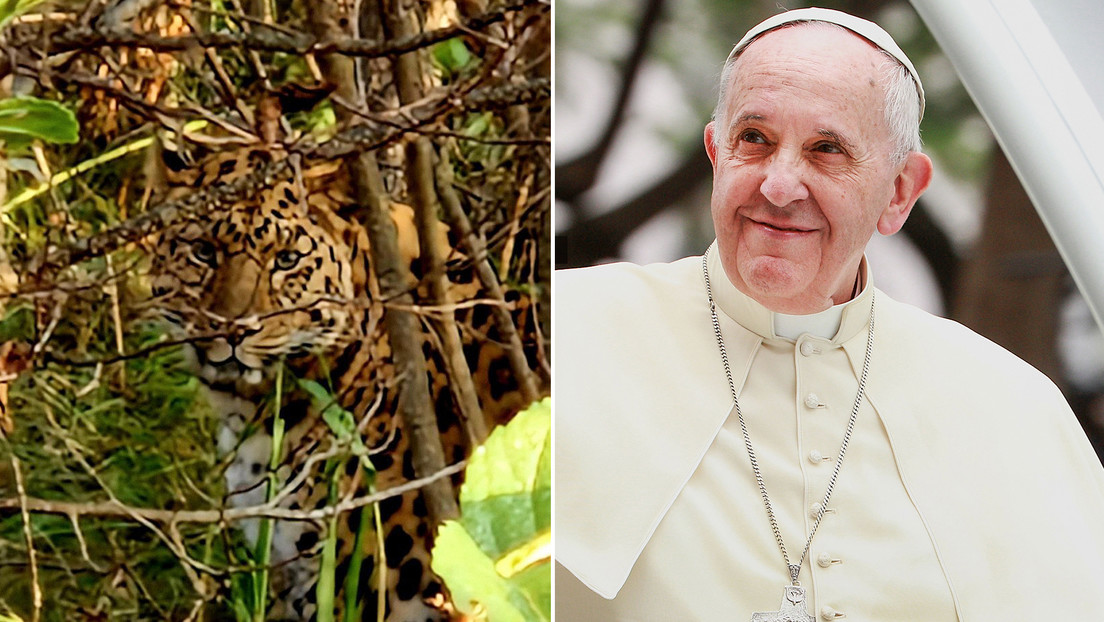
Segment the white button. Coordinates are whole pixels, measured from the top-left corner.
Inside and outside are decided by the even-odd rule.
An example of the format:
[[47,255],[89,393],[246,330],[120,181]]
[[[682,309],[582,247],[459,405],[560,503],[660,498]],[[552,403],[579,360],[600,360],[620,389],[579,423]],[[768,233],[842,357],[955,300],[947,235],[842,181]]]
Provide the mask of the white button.
[[821,618],[826,621],[835,620],[846,616],[844,613],[834,610],[833,608],[828,606],[823,606],[820,611]]
[[818,565],[823,568],[827,568],[834,564],[838,563],[842,563],[842,559],[834,558],[827,552],[823,552],[818,555],[817,560]]
[[805,406],[811,409],[819,408],[824,406],[821,402],[818,397],[815,393],[809,393],[806,397],[804,401]]
[[[819,502],[815,502],[810,506],[809,510],[809,514],[811,518],[815,519],[821,510],[822,504]],[[825,507],[823,512],[825,516],[826,515],[836,513],[836,509],[829,507]]]
[[819,464],[827,459],[819,450],[815,450],[810,451],[808,457],[809,461],[814,464]]
[[806,357],[812,356],[814,354],[819,353],[819,349],[812,343],[807,340],[800,345],[799,350],[802,355]]

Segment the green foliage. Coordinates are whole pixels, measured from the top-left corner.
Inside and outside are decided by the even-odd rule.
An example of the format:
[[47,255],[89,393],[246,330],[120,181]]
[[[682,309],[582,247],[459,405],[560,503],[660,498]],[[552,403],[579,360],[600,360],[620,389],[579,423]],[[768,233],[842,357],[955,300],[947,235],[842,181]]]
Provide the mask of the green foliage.
[[79,129],[74,113],[57,102],[30,97],[17,97],[0,101],[0,140],[4,141],[9,148],[23,148],[36,138],[47,142],[69,144],[77,142]]
[[[352,455],[357,456],[370,489],[375,475],[375,469],[369,458],[368,450],[357,430],[354,414],[340,406],[332,392],[317,381],[306,379],[298,379],[298,386],[307,392],[311,399],[313,408],[322,414],[323,419],[337,440],[348,444]],[[334,619],[335,598],[337,594],[336,580],[338,516],[334,515],[328,522],[326,536],[323,544],[316,595],[319,622],[328,622]],[[355,611],[358,606],[354,598],[360,589],[358,582],[363,559],[362,540],[371,533],[370,521],[376,507],[362,511],[355,536],[355,541],[344,586],[346,610]],[[325,472],[329,487],[328,502],[335,505],[339,500],[339,482],[347,456],[340,455],[327,461]]]
[[457,608],[470,614],[482,610],[491,622],[528,622],[549,620],[551,607],[550,549],[551,505],[551,402],[546,399],[521,413],[510,423],[495,430],[471,458],[461,492],[461,520],[447,522],[440,528],[433,554],[433,568],[443,579],[451,592]]
[[12,19],[28,10],[43,0],[0,0],[0,28],[6,27]]
[[34,329],[34,316],[33,309],[28,302],[18,302],[6,309],[0,322],[0,343],[15,340],[29,340],[33,337]]
[[356,432],[356,424],[353,415],[338,404],[335,397],[317,381],[306,379],[300,379],[299,384],[311,397],[313,406],[321,413],[325,421],[337,437],[342,440],[350,440]]
[[[181,369],[181,349],[167,348],[97,369],[52,362],[22,376],[12,387],[10,404],[17,425],[9,443],[0,445],[0,464],[9,464],[9,451],[21,459],[27,496],[70,502],[97,503],[113,498],[139,507],[170,508],[204,507],[212,502],[203,491],[216,495],[223,485],[214,452],[212,416],[198,397],[197,379]],[[177,557],[150,530],[131,520],[83,517],[76,525],[63,515],[33,514],[31,520],[45,600],[44,621],[80,619],[97,611],[123,613],[130,619],[183,619],[194,605],[196,594]],[[0,606],[28,619],[31,589],[21,515],[5,513],[0,522]],[[112,340],[96,335],[110,328],[109,314],[92,314],[58,323],[53,337],[60,343],[69,343],[74,356],[86,355]],[[203,526],[184,525],[180,531],[191,556],[214,564],[226,563],[222,549],[231,537]],[[147,350],[163,340],[163,333],[153,325],[135,324],[125,337],[127,351]],[[0,496],[14,496],[10,480],[0,474]]]
[[351,412],[343,408],[338,404],[337,399],[331,392],[316,381],[307,379],[299,379],[297,384],[311,396],[312,407],[322,414],[323,420],[337,439],[342,442],[349,443],[352,453],[360,458],[361,467],[369,477],[370,482],[374,476],[375,469],[369,458],[369,450],[358,433],[355,417]]
[[335,112],[332,104],[329,100],[325,100],[310,110],[289,114],[289,124],[296,129],[312,136],[320,142],[331,138],[337,129]]
[[[215,439],[222,432],[193,373],[185,370],[185,349],[167,343],[182,338],[145,322],[157,306],[149,301],[151,283],[141,249],[158,230],[148,210],[193,194],[185,177],[210,154],[256,147],[275,159],[310,149],[347,129],[346,106],[323,97],[331,85],[312,56],[257,46],[215,46],[156,52],[140,47],[87,45],[54,54],[65,62],[40,77],[22,71],[17,86],[53,100],[14,98],[0,104],[0,137],[7,152],[0,187],[0,237],[24,292],[0,301],[0,338],[34,342],[33,367],[11,384],[7,411],[15,422],[15,433],[0,442],[0,498],[15,498],[8,458],[18,457],[28,497],[86,507],[115,500],[147,510],[206,510],[226,507],[225,471],[233,458],[219,453]],[[30,524],[44,598],[43,620],[255,620],[267,615],[266,542],[247,541],[237,523],[161,525],[123,516],[70,518],[32,510]],[[368,103],[355,113],[382,127],[421,123],[441,153],[452,150],[464,200],[480,208],[479,231],[498,236],[495,257],[515,279],[509,262],[527,265],[531,250],[503,253],[505,224],[517,218],[518,187],[532,177],[520,164],[545,165],[549,154],[509,143],[533,134],[500,111],[452,109],[452,99],[428,122],[399,99],[390,58],[356,60]],[[185,36],[197,25],[206,32],[296,36],[312,31],[306,13],[320,7],[288,0],[265,1],[273,19],[268,29],[242,18],[238,4],[219,0],[210,5],[184,7],[171,3],[141,3],[124,24],[141,36]],[[328,427],[329,439],[349,449],[325,465],[311,464],[310,485],[329,484],[328,475],[346,476],[350,458],[371,467],[351,413],[335,403],[333,387],[290,379],[276,386],[297,401],[309,396]],[[31,575],[22,514],[10,508],[0,514],[0,613],[28,620],[33,616]],[[81,23],[46,13],[12,24],[12,18],[41,0],[0,0],[0,23],[13,66],[30,67],[50,55],[54,40]],[[484,61],[458,38],[418,57],[438,64],[422,63],[428,103],[440,94],[438,86],[487,74],[476,86],[500,86],[528,71],[477,72]],[[344,589],[347,610],[357,610],[350,596],[358,591],[360,557],[335,559],[332,528],[323,570],[323,598]],[[367,147],[379,161],[391,201],[410,202],[400,141]],[[357,537],[383,549],[379,515],[364,508]],[[53,250],[90,249],[94,257],[69,265],[54,265]],[[273,143],[260,130],[273,128],[272,94],[299,105],[284,108]],[[83,16],[96,6],[81,3],[41,4],[39,9]],[[277,408],[267,408],[268,420],[247,422],[247,434],[262,426],[279,430]],[[535,104],[530,125],[543,130],[548,108]],[[509,233],[525,250],[529,223]],[[166,544],[168,531],[179,531],[180,551]],[[522,69],[529,61],[524,53],[505,56]],[[335,585],[336,568],[349,569],[344,586]],[[351,192],[342,184],[333,185],[334,201]],[[517,22],[518,41],[525,41],[525,20]],[[12,153],[35,140],[35,153]],[[218,189],[221,181],[206,179],[204,189]],[[531,204],[542,189],[526,187]],[[303,172],[322,162],[304,158]],[[321,102],[294,93],[298,86]],[[128,240],[101,235],[113,230]],[[547,131],[534,142],[547,143]]]
[[431,53],[434,64],[445,77],[449,77],[459,74],[464,70],[473,66],[475,59],[461,38],[453,38],[440,42],[431,48]]

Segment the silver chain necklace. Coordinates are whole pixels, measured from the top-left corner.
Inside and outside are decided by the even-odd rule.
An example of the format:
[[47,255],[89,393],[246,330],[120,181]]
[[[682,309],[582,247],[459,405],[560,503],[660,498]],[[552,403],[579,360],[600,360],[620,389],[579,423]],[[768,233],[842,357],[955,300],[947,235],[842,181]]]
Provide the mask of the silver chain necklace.
[[874,337],[874,302],[872,293],[868,336],[864,360],[857,393],[847,426],[835,463],[834,469],[800,558],[796,564],[792,563],[782,537],[740,407],[712,293],[707,261],[709,250],[703,255],[702,268],[708,297],[713,328],[751,466],[760,491],[773,533],[787,567],[790,577],[790,584],[785,587],[780,611],[753,614],[752,622],[810,622],[815,619],[808,614],[805,604],[805,589],[798,583],[798,576],[810,549],[811,543],[826,511],[853,431],[865,391]]

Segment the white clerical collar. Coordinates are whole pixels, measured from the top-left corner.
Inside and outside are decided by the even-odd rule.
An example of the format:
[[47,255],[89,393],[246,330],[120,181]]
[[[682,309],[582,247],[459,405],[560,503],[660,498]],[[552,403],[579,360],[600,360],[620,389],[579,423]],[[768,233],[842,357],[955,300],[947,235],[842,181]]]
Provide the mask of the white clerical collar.
[[828,340],[832,339],[837,333],[841,324],[844,307],[847,303],[835,305],[821,312],[804,315],[794,315],[779,313],[773,313],[773,327],[775,335],[785,339],[795,340],[803,334],[808,334]]
[[790,315],[773,312],[740,291],[728,280],[720,261],[715,242],[708,252],[708,266],[717,307],[727,315],[748,330],[768,340],[783,339],[793,341],[805,333],[840,343],[849,339],[863,329],[869,319],[870,298],[873,294],[872,274],[865,257],[859,266],[863,278],[862,289],[856,298],[818,313],[807,315]]

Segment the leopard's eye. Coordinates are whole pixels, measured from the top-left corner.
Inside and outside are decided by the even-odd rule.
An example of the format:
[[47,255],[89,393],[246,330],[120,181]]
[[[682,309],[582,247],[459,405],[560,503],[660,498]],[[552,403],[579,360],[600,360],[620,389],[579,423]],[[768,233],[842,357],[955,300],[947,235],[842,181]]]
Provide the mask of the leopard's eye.
[[285,271],[293,269],[298,263],[302,257],[302,254],[293,250],[282,250],[276,254],[274,265],[276,269]]
[[197,262],[212,267],[216,267],[217,263],[217,250],[214,244],[207,240],[203,239],[198,239],[192,242],[190,250],[190,258]]

